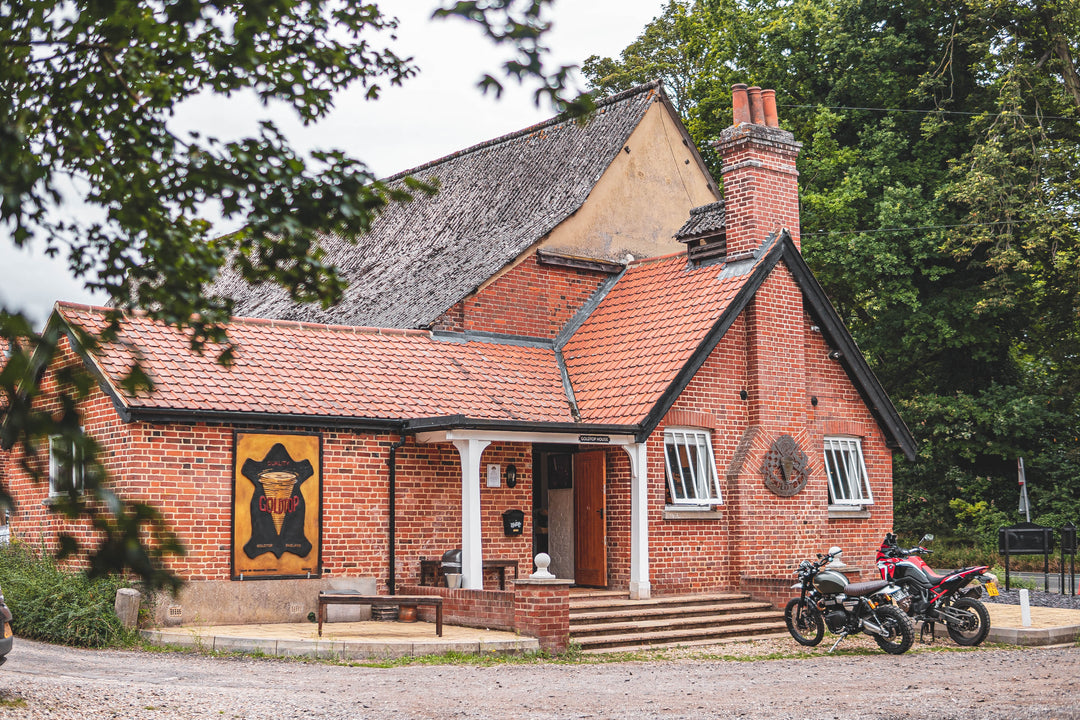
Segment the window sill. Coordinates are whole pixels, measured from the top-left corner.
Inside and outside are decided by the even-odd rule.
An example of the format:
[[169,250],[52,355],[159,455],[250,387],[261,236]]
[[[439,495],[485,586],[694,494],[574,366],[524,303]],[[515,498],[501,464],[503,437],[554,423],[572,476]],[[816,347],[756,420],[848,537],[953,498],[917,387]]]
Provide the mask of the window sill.
[[[49,495],[42,500],[42,507],[52,507],[57,505],[67,496],[64,494],[58,494],[56,495]],[[82,497],[82,493],[80,492],[78,497]]]
[[868,506],[852,505],[828,505],[828,519],[863,519],[872,517]]
[[716,508],[720,506],[701,506],[697,507],[689,506],[666,505],[663,512],[663,518],[665,521],[670,520],[713,520],[723,518],[723,512]]

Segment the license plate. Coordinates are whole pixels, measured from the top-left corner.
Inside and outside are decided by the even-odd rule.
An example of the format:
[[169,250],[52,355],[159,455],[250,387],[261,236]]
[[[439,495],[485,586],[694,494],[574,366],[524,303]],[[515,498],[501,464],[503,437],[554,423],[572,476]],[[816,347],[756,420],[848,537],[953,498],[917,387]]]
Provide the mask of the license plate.
[[999,591],[995,582],[988,582],[984,584],[990,597],[995,597],[999,595]]

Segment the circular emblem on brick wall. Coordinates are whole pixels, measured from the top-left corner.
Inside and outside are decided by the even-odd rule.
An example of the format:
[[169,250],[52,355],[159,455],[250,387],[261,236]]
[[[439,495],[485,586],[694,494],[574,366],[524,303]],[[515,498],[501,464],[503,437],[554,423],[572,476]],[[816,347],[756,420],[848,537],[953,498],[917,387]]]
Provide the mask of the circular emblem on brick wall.
[[801,491],[809,479],[808,458],[801,450],[795,440],[790,435],[782,435],[773,442],[763,461],[762,470],[766,487],[776,495],[784,497],[793,496]]

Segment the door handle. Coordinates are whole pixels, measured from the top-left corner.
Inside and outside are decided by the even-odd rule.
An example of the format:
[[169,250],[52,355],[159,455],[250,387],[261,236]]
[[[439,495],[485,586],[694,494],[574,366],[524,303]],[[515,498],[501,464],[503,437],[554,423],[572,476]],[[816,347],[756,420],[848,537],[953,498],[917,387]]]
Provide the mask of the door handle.
[[602,519],[605,515],[605,509],[603,508],[601,508],[597,510],[598,513],[601,517]]

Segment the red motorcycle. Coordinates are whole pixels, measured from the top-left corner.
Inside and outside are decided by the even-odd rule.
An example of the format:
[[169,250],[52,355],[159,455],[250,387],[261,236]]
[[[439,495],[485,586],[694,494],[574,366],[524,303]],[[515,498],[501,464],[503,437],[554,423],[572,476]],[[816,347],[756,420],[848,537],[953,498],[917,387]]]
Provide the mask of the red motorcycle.
[[877,553],[877,562],[882,578],[902,588],[903,594],[893,596],[894,603],[915,620],[923,623],[920,634],[923,639],[928,632],[933,637],[935,623],[940,622],[945,625],[950,636],[959,646],[975,646],[984,641],[990,629],[990,619],[985,606],[978,599],[984,586],[991,597],[998,595],[996,576],[988,572],[989,566],[973,566],[942,574],[935,572],[921,557],[932,552],[922,545],[933,540],[933,535],[925,535],[917,547],[906,549],[898,547],[895,534],[887,533]]

